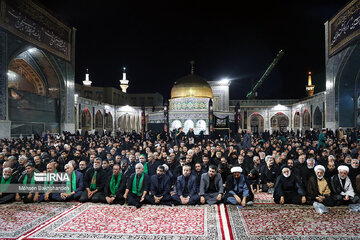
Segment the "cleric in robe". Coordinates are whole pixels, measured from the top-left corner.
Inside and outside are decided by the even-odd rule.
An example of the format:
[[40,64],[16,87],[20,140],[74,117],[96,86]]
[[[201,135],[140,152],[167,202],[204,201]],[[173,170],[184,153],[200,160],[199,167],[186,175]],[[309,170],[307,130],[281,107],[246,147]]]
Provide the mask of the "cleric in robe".
[[165,170],[164,166],[160,165],[157,168],[156,173],[150,177],[150,190],[148,195],[146,195],[146,199],[149,203],[154,204],[159,204],[171,206],[171,202],[170,187],[171,182],[169,176],[165,175]]
[[323,204],[326,206],[332,206],[334,205],[334,201],[331,195],[330,185],[328,181],[324,178],[325,171],[325,167],[321,165],[317,165],[314,169],[316,176],[317,177],[311,176],[310,178],[307,182],[307,203],[309,204],[313,204],[313,202],[318,202]]
[[175,205],[194,205],[198,203],[200,197],[199,197],[197,185],[197,179],[195,175],[191,174],[191,166],[187,165],[182,166],[183,174],[177,177],[175,188],[175,192],[172,196]]
[[344,165],[340,165],[337,169],[338,170],[338,174],[333,176],[331,179],[331,188],[335,202],[335,205],[342,205],[346,204],[357,203],[359,202],[359,198],[355,193],[350,179],[348,176],[349,171],[349,167]]
[[291,169],[287,166],[283,166],[282,169],[282,174],[277,177],[274,189],[274,193],[273,196],[275,203],[279,203],[282,204],[286,203],[293,204],[302,204],[306,203],[306,194],[300,182],[297,177],[291,174]]
[[127,201],[128,205],[132,206],[136,206],[139,209],[144,202],[147,192],[149,191],[149,184],[150,180],[148,174],[144,174],[144,167],[141,163],[137,163],[135,167],[135,173],[133,173],[127,181],[127,185],[125,193],[123,197],[128,200]]
[[104,191],[106,202],[109,204],[124,204],[125,200],[123,197],[126,187],[126,178],[120,170],[120,166],[117,164],[115,164],[112,169],[112,174],[108,177],[106,182]]
[[240,204],[244,207],[246,206],[246,202],[247,198],[249,195],[249,190],[246,183],[244,176],[240,173],[242,173],[242,168],[240,167],[235,167],[231,168],[231,170],[232,175],[227,176],[226,185],[225,203],[229,203],[235,205],[240,205]]

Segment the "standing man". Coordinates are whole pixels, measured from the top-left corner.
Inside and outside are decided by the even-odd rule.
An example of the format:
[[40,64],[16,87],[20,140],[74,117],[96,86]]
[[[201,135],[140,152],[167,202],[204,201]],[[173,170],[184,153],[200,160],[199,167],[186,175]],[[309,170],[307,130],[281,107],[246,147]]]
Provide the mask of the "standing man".
[[243,141],[243,148],[249,150],[251,147],[251,131],[249,128],[244,136]]

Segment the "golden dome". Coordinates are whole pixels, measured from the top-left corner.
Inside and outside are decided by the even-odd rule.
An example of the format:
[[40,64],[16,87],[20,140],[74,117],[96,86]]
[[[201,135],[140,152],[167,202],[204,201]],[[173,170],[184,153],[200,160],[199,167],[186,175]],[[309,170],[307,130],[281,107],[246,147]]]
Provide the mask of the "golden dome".
[[174,85],[171,91],[171,99],[180,98],[187,98],[191,97],[200,98],[212,98],[213,100],[213,93],[212,89],[205,79],[197,75],[191,74],[188,75],[177,80]]

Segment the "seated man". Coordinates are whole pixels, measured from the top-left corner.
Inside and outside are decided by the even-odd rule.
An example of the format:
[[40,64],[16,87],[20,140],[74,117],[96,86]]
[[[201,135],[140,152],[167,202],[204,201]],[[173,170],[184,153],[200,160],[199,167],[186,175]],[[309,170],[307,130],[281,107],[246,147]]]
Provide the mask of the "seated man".
[[126,178],[120,170],[120,166],[117,164],[115,164],[112,169],[113,174],[109,176],[105,185],[105,192],[104,190],[106,202],[109,204],[123,204],[125,203],[125,199],[123,197],[124,191],[125,193],[126,183]]
[[[39,202],[44,201],[52,201],[50,200],[57,201],[61,201],[60,195],[59,194],[55,194],[50,190],[46,191],[45,189],[45,193],[41,194],[40,193]],[[56,173],[57,171],[55,167],[55,162],[53,162],[48,164],[47,164],[46,168],[46,172],[49,173]],[[45,181],[44,183],[44,187],[51,187],[54,183],[54,181],[50,181],[50,182]],[[56,181],[55,184],[57,183]]]
[[266,164],[264,164],[260,169],[261,177],[260,177],[262,185],[262,189],[264,192],[273,193],[274,187],[275,182],[278,175],[278,169],[276,165],[274,164],[274,160],[272,156],[270,155],[266,156],[265,159]]
[[240,173],[242,173],[242,168],[240,167],[235,167],[231,168],[231,170],[232,175],[227,176],[226,186],[225,203],[228,203],[236,205],[240,205],[240,204],[244,207],[246,206],[246,202],[247,198],[249,195],[249,190],[246,183],[244,176]]
[[81,196],[80,198],[80,202],[84,202],[91,201],[95,203],[100,202],[106,202],[105,197],[103,192],[104,188],[105,179],[106,177],[102,168],[102,162],[101,158],[96,158],[94,162],[94,167],[87,170],[84,177],[84,185],[85,191],[83,191]]
[[3,173],[1,178],[0,193],[0,204],[3,204],[13,202],[17,197],[17,200],[20,200],[20,196],[19,194],[11,193],[7,193],[4,191],[8,190],[9,184],[15,184],[17,183],[16,178],[12,176],[12,169],[9,167],[7,167],[3,169]]
[[199,197],[197,185],[197,181],[196,176],[192,175],[191,172],[191,168],[189,165],[185,165],[181,168],[183,168],[183,174],[177,177],[177,179],[175,187],[175,192],[172,196],[175,205],[194,205],[199,201]]
[[[35,168],[32,163],[27,163],[25,168],[26,172],[25,174],[20,177],[19,182],[21,184],[28,187],[35,186],[35,173],[34,175]],[[39,200],[39,196],[40,196],[39,192],[35,192],[32,191],[23,193],[20,194],[21,200],[25,203],[29,203],[38,202]]]
[[326,206],[332,206],[334,205],[334,201],[331,195],[330,185],[326,179],[324,178],[325,168],[325,167],[321,165],[317,165],[314,169],[316,176],[316,177],[312,176],[308,181],[307,186],[307,203],[312,205],[315,201],[323,204]]
[[355,195],[355,193],[351,183],[351,181],[348,176],[349,171],[349,167],[347,166],[342,165],[337,168],[339,174],[335,175],[331,178],[331,190],[335,201],[335,205],[341,205],[353,203],[358,203],[359,201],[359,197]]
[[282,169],[282,175],[278,176],[275,184],[273,197],[276,204],[277,203],[283,204],[286,203],[298,204],[302,204],[306,203],[306,198],[305,196],[306,194],[299,181],[295,176],[291,174],[291,169],[287,166],[283,166]]
[[209,169],[208,173],[206,173],[202,174],[200,184],[200,200],[201,204],[205,204],[206,203],[211,204],[215,204],[221,202],[222,196],[224,192],[224,188],[222,179],[221,175],[217,172],[216,166],[212,165],[208,167],[210,168]]
[[84,186],[83,185],[83,175],[82,173],[75,170],[74,171],[74,167],[70,164],[67,164],[63,167],[65,168],[65,172],[67,173],[69,177],[69,181],[65,183],[70,187],[69,191],[62,193],[59,194],[61,199],[61,201],[65,201],[78,200],[80,199],[84,191],[83,190]]
[[150,177],[150,190],[149,195],[146,196],[146,200],[152,204],[159,204],[171,206],[170,185],[170,178],[166,175],[165,174],[165,170],[164,166],[160,165],[157,168],[156,173]]
[[128,200],[127,201],[128,205],[133,206],[137,206],[135,207],[140,208],[142,203],[144,202],[145,198],[146,195],[149,190],[149,178],[148,174],[145,174],[143,164],[139,163],[135,165],[135,173],[134,173],[129,177],[127,181],[127,185],[125,193],[123,197]]

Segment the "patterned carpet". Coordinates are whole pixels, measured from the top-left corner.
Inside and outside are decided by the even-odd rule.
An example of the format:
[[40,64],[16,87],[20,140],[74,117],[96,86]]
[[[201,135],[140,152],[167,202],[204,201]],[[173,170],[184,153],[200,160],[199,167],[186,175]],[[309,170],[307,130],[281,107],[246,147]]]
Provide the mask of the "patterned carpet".
[[95,204],[86,203],[65,215],[56,219],[44,227],[33,232],[23,239],[199,239],[222,239],[221,227],[218,210],[218,206],[182,207],[150,206],[145,206],[139,209],[131,207],[115,205]]
[[61,213],[65,212],[71,208],[75,204],[60,204],[56,203],[50,204],[30,204],[14,203],[12,204],[0,205],[0,239],[15,239],[56,216]]
[[259,192],[261,193],[255,193],[254,196],[254,203],[257,204],[275,204],[273,198],[273,196],[274,195],[263,192]]
[[316,213],[312,206],[301,206],[289,205],[285,206],[275,205],[266,205],[260,206],[258,205],[254,207],[248,207],[240,210],[233,206],[228,207],[229,220],[232,227],[233,238],[238,240],[243,239],[303,239],[360,239],[360,214],[348,211],[348,207],[338,207],[328,208],[329,213],[320,215]]
[[26,204],[14,203],[0,206],[0,239],[22,239],[41,240],[49,239],[65,240],[80,239],[84,240],[95,239],[105,240],[110,239],[176,239],[203,240],[207,239],[240,240],[246,239],[255,240],[275,239],[301,240],[360,239],[360,214],[349,211],[347,206],[329,208],[329,214],[318,215],[312,206],[298,206],[292,205],[282,206],[275,204],[265,204],[239,209],[235,206],[226,206],[222,205],[183,207],[152,206],[148,205],[138,209],[126,206],[100,204],[56,203]]

